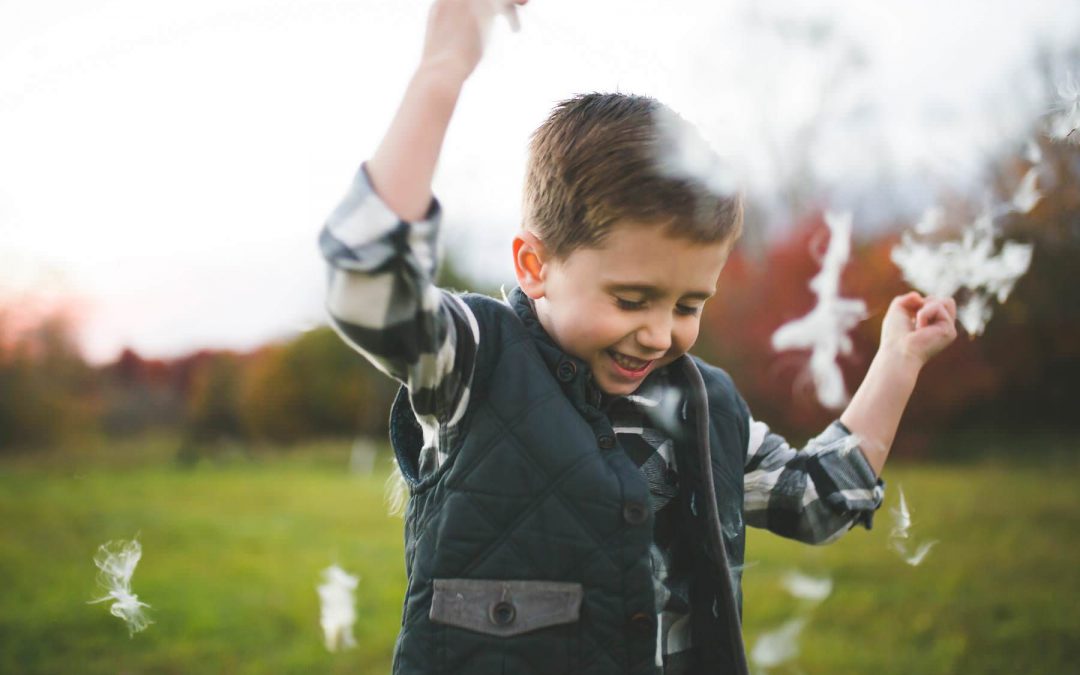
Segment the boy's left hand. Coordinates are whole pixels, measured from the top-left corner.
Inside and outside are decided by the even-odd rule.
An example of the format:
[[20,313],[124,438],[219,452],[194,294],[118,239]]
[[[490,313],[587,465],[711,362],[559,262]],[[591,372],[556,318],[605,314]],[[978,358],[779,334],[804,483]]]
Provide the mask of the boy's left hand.
[[880,349],[914,359],[920,367],[950,344],[958,336],[955,324],[957,312],[955,300],[948,298],[924,297],[917,292],[913,292],[894,298],[889,307],[882,325]]

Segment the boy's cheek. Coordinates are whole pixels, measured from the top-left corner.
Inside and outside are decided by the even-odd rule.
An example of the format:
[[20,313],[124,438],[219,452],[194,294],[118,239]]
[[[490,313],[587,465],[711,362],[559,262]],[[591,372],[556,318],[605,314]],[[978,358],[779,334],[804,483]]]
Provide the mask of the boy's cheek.
[[672,345],[671,352],[672,356],[678,356],[689,351],[696,342],[699,335],[699,325],[695,324],[692,329],[688,329],[684,332],[680,332],[676,334]]

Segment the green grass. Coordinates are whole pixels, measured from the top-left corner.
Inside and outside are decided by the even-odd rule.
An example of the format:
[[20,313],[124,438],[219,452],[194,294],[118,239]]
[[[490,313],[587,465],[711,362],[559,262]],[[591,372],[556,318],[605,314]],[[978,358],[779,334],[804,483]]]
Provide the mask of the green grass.
[[[384,454],[373,477],[349,475],[346,444],[323,443],[287,452],[257,452],[183,468],[170,461],[175,442],[152,438],[107,448],[0,459],[0,580],[0,673],[375,673],[388,672],[404,587],[401,520],[386,517],[381,487],[390,463]],[[1080,458],[1059,453],[1050,472],[1037,459],[887,467],[888,497],[872,531],[855,530],[830,547],[809,547],[754,530],[749,537],[745,586],[745,630],[749,649],[758,635],[795,616],[808,615],[797,664],[778,668],[773,673],[1033,674],[1075,672],[1080,659],[1080,543]],[[144,556],[133,578],[133,590],[151,605],[152,626],[132,638],[105,606],[85,603],[98,595],[92,558],[99,543],[139,535]],[[321,570],[335,561],[360,577],[355,649],[331,655],[322,646],[315,589]],[[913,536],[940,540],[921,567],[909,567],[888,549],[889,513],[902,483],[914,517]],[[835,590],[823,603],[810,609],[784,593],[779,581],[790,569],[833,579]]]
[[[887,497],[871,531],[856,529],[829,547],[807,547],[756,530],[749,534],[747,559],[759,563],[747,571],[745,584],[745,630],[750,648],[756,635],[805,610],[781,590],[779,580],[790,568],[834,579],[834,593],[809,613],[811,620],[803,634],[799,665],[805,673],[1023,674],[1076,672],[1080,658],[1080,543],[1076,540],[1080,527],[1080,460],[1039,469],[1037,460],[1023,465],[1019,462],[960,465],[904,465],[886,467]],[[934,539],[940,541],[920,566],[910,567],[888,548],[892,518],[887,509],[896,505],[901,484],[913,516],[912,536],[917,540]]]

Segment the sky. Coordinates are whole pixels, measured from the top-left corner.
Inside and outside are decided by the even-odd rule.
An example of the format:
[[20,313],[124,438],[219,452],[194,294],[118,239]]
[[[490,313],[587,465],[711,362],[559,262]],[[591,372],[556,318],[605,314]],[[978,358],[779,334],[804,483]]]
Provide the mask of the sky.
[[[411,0],[193,0],[170,2],[123,0],[4,0],[0,5],[0,303],[45,309],[59,304],[77,309],[80,344],[92,362],[108,361],[127,345],[148,356],[173,357],[200,347],[246,349],[323,324],[324,265],[316,247],[317,233],[362,161],[374,150],[418,61],[428,1]],[[471,273],[490,282],[512,282],[510,240],[517,228],[526,139],[557,101],[584,91],[620,91],[654,95],[696,124],[714,148],[740,171],[746,191],[766,204],[781,204],[785,188],[811,186],[835,207],[856,210],[855,234],[886,215],[916,215],[943,189],[978,191],[986,157],[1021,142],[1047,103],[1032,66],[1037,47],[1054,50],[1080,44],[1080,4],[1072,0],[877,0],[669,0],[533,0],[522,10],[520,34],[498,25],[483,63],[466,85],[445,145],[434,187],[445,209],[443,245]]]

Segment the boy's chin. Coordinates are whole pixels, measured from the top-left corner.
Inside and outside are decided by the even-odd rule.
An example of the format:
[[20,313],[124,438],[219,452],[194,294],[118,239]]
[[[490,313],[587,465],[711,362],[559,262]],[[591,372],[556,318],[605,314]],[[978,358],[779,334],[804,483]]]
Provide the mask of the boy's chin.
[[611,396],[625,396],[634,393],[641,386],[641,382],[629,383],[612,382],[608,378],[603,377],[599,378],[594,378],[597,386],[604,394]]

